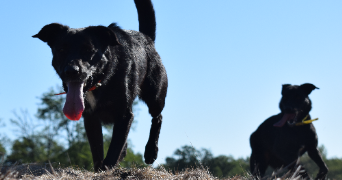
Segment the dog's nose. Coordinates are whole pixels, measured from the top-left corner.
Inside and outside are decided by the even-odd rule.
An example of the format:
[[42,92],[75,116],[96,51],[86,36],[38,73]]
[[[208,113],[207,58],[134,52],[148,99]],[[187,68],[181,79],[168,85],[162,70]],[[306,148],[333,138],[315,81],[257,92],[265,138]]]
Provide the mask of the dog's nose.
[[74,76],[79,74],[79,67],[75,66],[67,66],[66,68],[65,66],[64,73],[68,76]]

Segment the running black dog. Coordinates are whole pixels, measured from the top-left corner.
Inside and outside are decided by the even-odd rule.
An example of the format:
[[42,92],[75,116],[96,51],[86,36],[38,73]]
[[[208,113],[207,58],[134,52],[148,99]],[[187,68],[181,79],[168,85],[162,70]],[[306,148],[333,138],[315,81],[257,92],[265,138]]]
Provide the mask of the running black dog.
[[[139,32],[128,30],[123,30],[115,24],[107,26],[91,26],[84,28],[74,29],[64,25],[54,23],[44,26],[39,33],[33,36],[47,43],[53,51],[52,65],[62,80],[64,89],[67,94],[66,101],[63,111],[70,120],[79,120],[83,114],[85,127],[92,153],[95,171],[115,166],[126,154],[126,140],[133,120],[132,103],[137,96],[146,103],[153,118],[149,139],[145,148],[144,156],[146,164],[152,164],[157,157],[158,149],[158,141],[162,120],[161,113],[164,107],[168,83],[165,69],[154,45],[156,26],[154,9],[151,0],[135,0],[139,21]],[[100,123],[114,123],[113,135],[107,155],[104,160],[102,128]]]
[[[274,168],[286,167],[287,166],[293,171],[299,164],[295,163],[301,155],[307,152],[310,158],[318,165],[320,169],[316,179],[324,179],[328,171],[326,164],[323,161],[320,153],[317,147],[318,142],[317,135],[309,114],[312,107],[311,105],[311,101],[308,96],[313,90],[318,88],[312,84],[307,83],[300,85],[301,86],[285,84],[282,89],[282,98],[279,105],[281,112],[280,114],[273,116],[264,121],[254,133],[250,136],[250,143],[252,150],[250,162],[250,169],[254,176],[263,176],[266,170],[269,165]],[[300,174],[304,179],[309,177],[303,166],[301,166]]]

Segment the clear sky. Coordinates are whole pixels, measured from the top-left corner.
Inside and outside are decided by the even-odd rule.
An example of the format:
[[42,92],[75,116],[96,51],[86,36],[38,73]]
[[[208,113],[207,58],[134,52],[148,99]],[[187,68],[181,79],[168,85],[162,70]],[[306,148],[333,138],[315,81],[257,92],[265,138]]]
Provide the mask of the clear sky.
[[[313,103],[311,117],[321,119],[315,123],[320,143],[326,146],[329,157],[342,157],[341,145],[342,123],[340,115],[342,108],[341,80],[342,74],[342,1],[296,0],[279,1],[269,0],[216,0],[210,1],[186,0],[175,0],[169,1],[153,0],[157,18],[156,47],[167,70],[169,81],[169,88],[163,115],[164,119],[160,135],[158,163],[163,163],[166,156],[171,156],[176,148],[191,144],[196,148],[209,148],[216,156],[222,154],[237,157],[246,157],[250,155],[249,136],[265,119],[280,112],[278,106],[281,95],[281,85],[287,83],[293,84],[312,83],[321,89],[312,92],[310,96]],[[9,124],[9,119],[14,117],[12,110],[27,109],[31,115],[35,114],[39,101],[38,97],[50,88],[62,84],[51,65],[52,54],[49,47],[39,40],[31,37],[47,24],[57,22],[76,28],[92,25],[108,25],[114,21],[124,29],[138,30],[138,18],[133,0],[74,1],[64,0],[54,1],[33,0],[29,1],[0,1],[0,22],[1,26],[0,41],[0,118],[8,125],[4,128],[0,128],[1,133],[13,139],[14,135],[13,127]],[[136,152],[143,152],[148,138],[151,118],[145,105],[140,102],[137,127],[129,136]]]

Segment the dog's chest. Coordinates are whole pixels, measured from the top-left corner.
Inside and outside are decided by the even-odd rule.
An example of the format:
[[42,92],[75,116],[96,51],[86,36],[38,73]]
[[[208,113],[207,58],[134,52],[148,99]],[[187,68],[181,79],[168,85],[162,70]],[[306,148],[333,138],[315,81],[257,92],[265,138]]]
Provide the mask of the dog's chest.
[[86,99],[89,104],[91,109],[93,110],[91,111],[94,111],[96,107],[96,99],[94,95],[90,90],[88,93],[87,91]]
[[113,101],[110,100],[110,97],[105,98],[100,96],[99,97],[99,92],[95,92],[89,91],[86,96],[85,98],[86,102],[86,106],[85,113],[89,115],[93,115],[100,119],[102,120],[100,121],[105,121],[108,123],[113,123],[115,120],[113,115],[118,112],[114,110],[115,108]]
[[280,129],[279,130],[276,134],[274,145],[275,147],[291,149],[298,149],[305,145],[305,137],[299,132],[294,129],[285,127]]

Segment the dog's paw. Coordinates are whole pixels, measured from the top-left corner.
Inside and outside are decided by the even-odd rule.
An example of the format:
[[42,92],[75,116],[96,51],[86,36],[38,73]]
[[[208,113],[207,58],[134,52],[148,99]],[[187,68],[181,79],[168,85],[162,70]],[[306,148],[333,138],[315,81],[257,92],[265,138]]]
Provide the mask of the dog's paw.
[[156,144],[152,143],[148,143],[145,148],[144,159],[145,157],[145,163],[148,164],[152,164],[157,158],[158,150],[158,146]]
[[328,169],[324,170],[320,170],[317,175],[315,179],[316,180],[325,180],[327,175]]
[[101,168],[102,170],[106,170],[114,168],[115,166],[119,164],[119,159],[115,162],[116,161],[111,161],[106,158],[105,158],[103,162],[103,164]]
[[97,161],[99,162],[95,162],[94,165],[94,170],[95,172],[99,172],[105,170],[105,169],[103,165],[103,161]]

